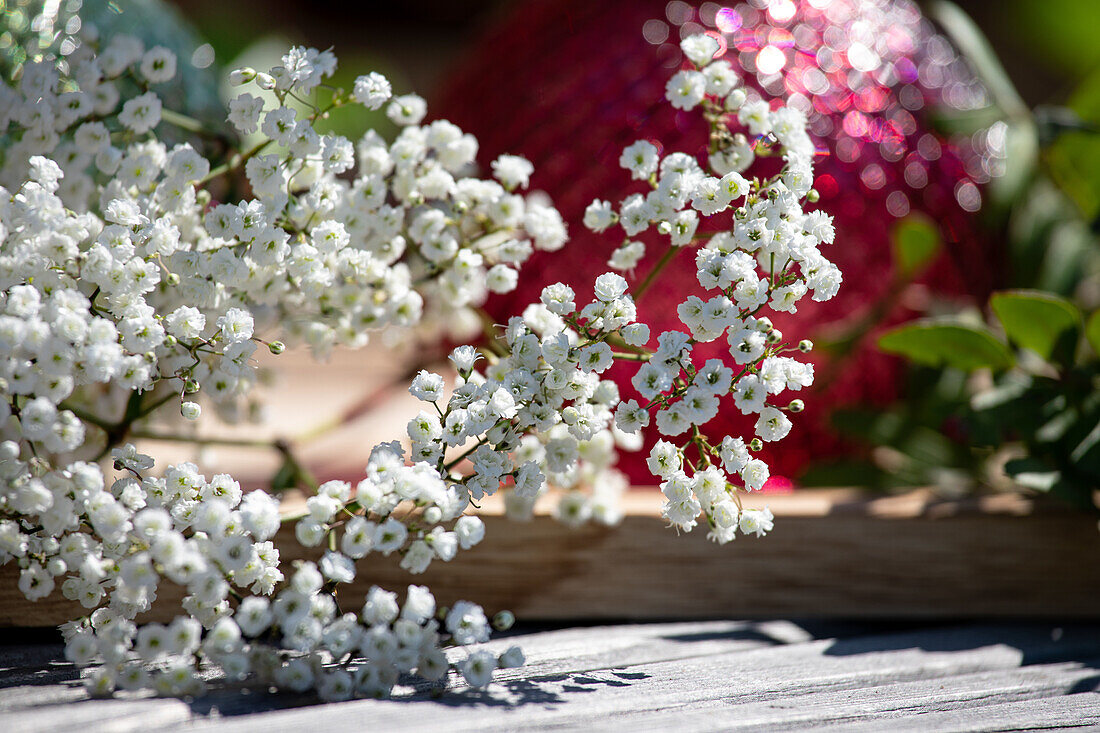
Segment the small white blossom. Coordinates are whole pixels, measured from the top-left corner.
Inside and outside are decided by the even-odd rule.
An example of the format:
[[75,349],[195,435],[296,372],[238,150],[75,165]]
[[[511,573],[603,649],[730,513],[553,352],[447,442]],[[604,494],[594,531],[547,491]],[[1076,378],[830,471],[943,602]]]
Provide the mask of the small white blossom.
[[689,60],[699,68],[709,64],[719,49],[719,42],[709,34],[695,34],[683,39],[680,44],[682,50]]
[[355,100],[369,109],[374,110],[380,109],[392,96],[392,91],[390,83],[384,76],[376,72],[372,72],[366,75],[360,76],[354,81],[353,94]]

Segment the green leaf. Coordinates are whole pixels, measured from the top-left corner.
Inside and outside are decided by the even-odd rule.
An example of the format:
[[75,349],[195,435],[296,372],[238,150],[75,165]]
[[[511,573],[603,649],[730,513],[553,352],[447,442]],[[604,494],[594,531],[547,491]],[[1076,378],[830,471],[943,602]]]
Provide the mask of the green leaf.
[[899,220],[892,229],[892,242],[895,261],[904,276],[911,277],[917,274],[932,261],[941,249],[942,241],[939,229],[935,222],[925,215],[914,212]]
[[1048,361],[1052,360],[1064,365],[1072,364],[1082,316],[1073,303],[1047,292],[1018,290],[995,293],[990,300],[992,309],[1002,324],[1009,339],[1019,346],[1030,349]]
[[1040,157],[1040,145],[1038,128],[1031,116],[1009,118],[1005,123],[1005,167],[1002,174],[994,177],[989,186],[989,197],[992,203],[1003,209],[1015,203],[1033,180],[1037,171]]
[[1051,469],[1039,460],[1030,457],[1026,458],[1009,460],[1005,465],[1005,471],[1017,483],[1026,488],[1044,492],[1048,492],[1061,480],[1061,472]]
[[879,348],[886,352],[901,355],[915,362],[932,366],[948,366],[968,371],[984,368],[989,368],[998,371],[1009,368],[1014,362],[1011,351],[987,329],[953,322],[929,320],[906,324],[891,330],[881,336],[878,341]]
[[949,37],[969,63],[992,96],[995,103],[1011,117],[1024,118],[1029,116],[1028,107],[1020,96],[991,45],[975,22],[954,3],[943,0],[931,4],[930,9],[932,17],[941,24]]
[[1091,314],[1084,328],[1086,339],[1088,340],[1096,354],[1100,355],[1100,309]]
[[270,487],[273,492],[278,493],[294,488],[297,476],[297,471],[293,462],[289,460],[285,460],[273,476],[270,482]]
[[[1016,287],[1034,288],[1066,295],[1073,293],[1086,270],[1083,264],[1094,247],[1094,240],[1081,217],[1081,212],[1071,199],[1047,177],[1039,176],[1014,204],[1008,231],[1008,249],[1011,273],[1010,284]],[[1052,149],[1048,154],[1053,167],[1057,153]]]
[[1100,473],[1100,423],[1098,423],[1073,450],[1070,456],[1071,461],[1085,471],[1095,474]]

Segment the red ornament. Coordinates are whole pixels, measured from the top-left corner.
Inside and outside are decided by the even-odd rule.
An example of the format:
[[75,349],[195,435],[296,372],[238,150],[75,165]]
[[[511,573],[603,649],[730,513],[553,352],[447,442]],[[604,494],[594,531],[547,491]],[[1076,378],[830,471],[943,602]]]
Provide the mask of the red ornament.
[[[584,208],[596,197],[616,203],[640,188],[617,163],[623,147],[646,138],[664,150],[694,153],[705,164],[706,125],[696,113],[676,111],[664,100],[664,83],[684,63],[678,40],[701,31],[715,36],[735,70],[766,99],[782,99],[806,112],[819,153],[816,169],[820,206],[834,217],[837,242],[822,251],[844,271],[840,295],[827,303],[804,302],[796,315],[772,319],[781,330],[814,338],[859,319],[896,288],[889,231],[909,211],[925,213],[940,225],[947,252],[921,279],[935,293],[985,298],[998,276],[989,244],[976,234],[973,212],[980,208],[980,187],[997,168],[997,156],[973,145],[952,145],[931,131],[927,115],[933,107],[983,107],[986,93],[945,40],[910,2],[879,0],[761,0],[731,8],[708,2],[698,8],[683,2],[538,0],[520,5],[485,36],[474,54],[443,87],[444,93],[429,109],[479,137],[482,167],[504,152],[526,156],[535,166],[530,189],[546,191],[570,226],[571,242],[559,253],[537,252],[521,271],[518,289],[488,301],[489,312],[501,319],[521,311],[548,284],[561,280],[576,289],[578,304],[591,297],[591,286],[622,237],[592,234],[581,225]],[[854,450],[829,427],[829,413],[838,406],[887,403],[900,396],[902,365],[874,349],[873,336],[860,342],[827,385],[805,396],[806,408],[781,446],[761,455],[772,466],[773,482],[787,485],[811,460],[834,457]],[[682,328],[674,309],[687,293],[698,292],[692,253],[683,252],[639,304],[640,319],[659,331]],[[730,407],[708,425],[709,433],[751,435],[751,423]],[[656,436],[651,435],[642,454],[624,454],[619,465],[637,483],[653,483],[643,460]],[[652,230],[639,237],[649,248],[635,275],[644,276],[667,247]],[[728,347],[723,339],[695,347],[696,362],[722,355]],[[610,372],[626,396],[634,396],[629,381],[635,365],[625,364]],[[891,324],[915,315],[898,305],[886,317]],[[813,353],[819,377],[831,372],[824,354]]]

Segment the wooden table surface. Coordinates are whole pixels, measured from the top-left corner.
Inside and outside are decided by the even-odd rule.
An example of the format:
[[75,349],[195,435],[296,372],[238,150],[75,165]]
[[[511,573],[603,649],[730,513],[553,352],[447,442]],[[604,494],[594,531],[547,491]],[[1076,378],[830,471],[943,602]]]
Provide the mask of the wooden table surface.
[[458,687],[435,700],[424,690],[399,687],[396,700],[320,704],[308,698],[219,690],[190,702],[127,694],[110,700],[89,700],[73,667],[61,659],[59,644],[20,644],[9,630],[0,649],[0,729],[5,733],[52,731],[152,731],[175,730],[255,731],[359,731],[612,730],[653,731],[829,729],[854,730],[1026,730],[1100,726],[1100,624],[1058,626],[1055,622],[977,623],[930,627],[783,621],[724,621],[584,627],[524,633],[488,645],[501,650],[511,643],[521,644],[528,656],[527,667],[499,672],[489,689],[479,692]]

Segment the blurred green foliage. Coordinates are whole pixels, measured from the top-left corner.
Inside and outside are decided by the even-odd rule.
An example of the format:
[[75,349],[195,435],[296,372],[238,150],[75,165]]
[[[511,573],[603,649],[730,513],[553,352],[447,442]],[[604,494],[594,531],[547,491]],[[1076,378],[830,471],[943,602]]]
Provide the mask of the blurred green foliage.
[[[911,364],[905,398],[886,409],[853,409],[834,414],[836,430],[870,447],[870,461],[853,460],[815,465],[803,479],[808,485],[851,484],[889,489],[915,485],[936,486],[953,493],[1014,488],[1050,493],[1079,507],[1097,509],[1093,493],[1100,493],[1100,217],[1100,46],[1093,38],[1100,19],[1100,4],[1094,0],[1054,0],[1042,3],[1005,3],[1004,9],[1035,44],[1051,53],[1052,62],[1074,71],[1080,85],[1061,102],[1029,110],[979,28],[954,4],[938,1],[927,6],[991,92],[990,107],[936,119],[943,134],[969,134],[995,123],[1005,125],[1007,158],[1005,174],[986,187],[985,225],[1003,241],[1007,268],[1005,284],[1017,289],[995,292],[981,311],[969,304],[945,314],[940,301],[935,315],[881,332],[876,343],[884,351],[905,357]],[[894,231],[895,263],[903,280],[939,249],[923,222],[903,220]]]

